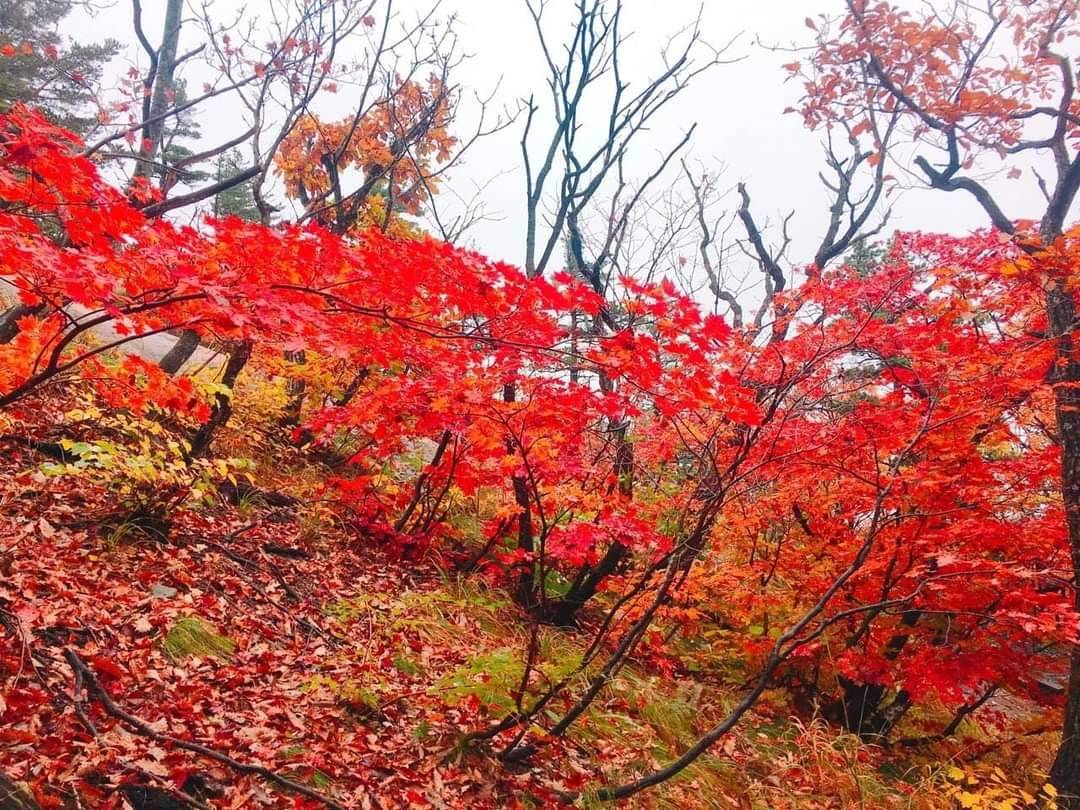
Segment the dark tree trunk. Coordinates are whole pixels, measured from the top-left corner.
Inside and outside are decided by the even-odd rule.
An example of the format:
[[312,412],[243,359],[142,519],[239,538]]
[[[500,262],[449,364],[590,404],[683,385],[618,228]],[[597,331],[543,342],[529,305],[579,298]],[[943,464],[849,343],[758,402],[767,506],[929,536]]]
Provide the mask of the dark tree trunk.
[[0,315],[0,344],[5,344],[11,342],[19,332],[18,323],[20,319],[40,313],[44,308],[45,304],[29,305],[20,303],[11,307]]
[[[1075,342],[1077,307],[1071,291],[1057,285],[1047,292],[1046,301],[1051,332],[1057,337],[1057,359],[1052,380],[1055,386],[1056,418],[1062,456],[1061,489],[1071,548],[1075,607],[1080,613],[1080,361],[1075,354]],[[1062,742],[1051,770],[1051,779],[1062,798],[1061,806],[1067,810],[1080,810],[1080,647],[1071,651],[1071,668],[1066,700]]]
[[[580,610],[596,593],[603,580],[614,573],[629,554],[629,550],[621,543],[613,542],[596,566],[581,572],[566,595],[552,610],[551,620],[555,625],[566,626],[575,623]],[[633,445],[628,441],[629,419],[610,425],[616,437],[616,454],[613,471],[616,477],[619,496],[628,500],[633,497],[633,468],[634,462]]]
[[369,369],[365,367],[359,370],[350,382],[338,397],[334,400],[334,404],[339,407],[343,407],[349,404],[353,400],[370,373]]
[[596,593],[602,581],[616,571],[621,563],[628,555],[628,548],[617,542],[612,544],[596,566],[583,571],[564,598],[552,607],[550,621],[557,626],[568,626],[574,624],[581,609]]
[[[843,698],[825,709],[826,716],[831,720],[838,722],[852,732],[864,737],[880,737],[888,733],[910,707],[910,695],[902,689],[888,705],[882,706],[888,690],[882,684],[862,683],[841,677],[839,681],[843,690]],[[911,638],[911,632],[901,631],[892,636],[887,644],[884,656],[888,661],[895,661]],[[923,615],[920,610],[908,610],[902,615],[901,626],[908,628],[913,627]],[[847,643],[852,647],[860,641],[861,637],[857,632]]]
[[[227,423],[232,413],[232,397],[223,393],[217,393],[209,420],[198,429],[192,438],[190,454],[192,458],[198,458],[208,453],[216,431]],[[222,384],[232,390],[235,386],[236,379],[250,358],[252,350],[251,341],[240,341],[231,351],[221,380]]]
[[[514,596],[517,602],[523,607],[530,609],[535,608],[537,601],[534,584],[534,563],[531,558],[534,551],[534,530],[532,520],[531,502],[528,484],[524,476],[515,473],[512,477],[512,488],[519,511],[518,518],[518,548],[529,556],[530,560],[522,561]],[[516,387],[514,383],[506,383],[503,388],[503,402],[511,403],[516,400]],[[507,438],[507,454],[512,456],[515,452],[513,439]]]
[[531,505],[527,482],[523,476],[513,475],[512,484],[516,504],[519,508],[518,525],[518,547],[530,557],[530,559],[522,563],[522,569],[518,577],[516,597],[519,604],[530,609],[536,606],[537,601],[534,584],[534,562],[531,557],[534,552],[534,535],[531,510]]
[[167,374],[174,375],[178,373],[183,366],[194,354],[200,344],[200,335],[192,329],[183,329],[177,341],[173,346],[162,358],[159,363],[159,367]]
[[155,168],[154,160],[158,159],[164,137],[166,121],[164,115],[172,104],[176,88],[175,74],[183,7],[183,0],[167,0],[161,45],[157,53],[157,61],[152,98],[146,120],[151,120],[143,127],[140,155],[142,159],[136,163],[135,175],[139,177],[151,177]]
[[[841,676],[839,680],[843,691],[843,698],[839,703],[838,720],[846,729],[863,736],[873,725],[873,720],[886,692],[886,687],[880,684],[860,683]],[[825,712],[832,719],[833,712]]]
[[[453,436],[450,430],[445,430],[441,436],[435,452],[425,471],[421,472],[417,477],[414,483],[414,491],[409,503],[401,515],[394,523],[394,529],[398,532],[403,532],[423,500],[431,495],[431,472],[440,466]],[[410,530],[415,530],[415,524]]]

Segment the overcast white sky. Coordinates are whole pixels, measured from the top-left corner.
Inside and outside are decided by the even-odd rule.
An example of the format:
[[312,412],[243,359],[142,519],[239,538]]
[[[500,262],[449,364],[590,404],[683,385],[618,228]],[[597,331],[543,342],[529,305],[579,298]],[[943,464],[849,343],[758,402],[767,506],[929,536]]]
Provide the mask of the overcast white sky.
[[[704,37],[718,46],[741,33],[728,55],[745,57],[736,64],[722,65],[702,77],[658,119],[649,138],[630,163],[631,174],[646,175],[655,164],[659,147],[677,140],[686,126],[695,121],[699,124],[686,156],[711,168],[724,167],[724,185],[731,188],[739,180],[747,182],[758,218],[774,221],[793,209],[793,260],[804,261],[811,256],[825,219],[825,195],[816,175],[821,165],[820,136],[804,129],[799,117],[781,112],[798,101],[799,87],[786,81],[780,64],[793,58],[761,47],[754,43],[807,44],[812,33],[804,25],[807,14],[840,13],[842,0],[704,0]],[[523,0],[443,0],[444,13],[457,13],[462,49],[473,56],[456,72],[457,81],[485,92],[502,80],[498,100],[509,108],[531,92],[543,95],[545,76],[532,25]],[[492,257],[520,264],[523,254],[524,188],[519,147],[520,125],[493,136],[476,148],[450,180],[462,195],[493,178],[484,195],[488,211],[501,219],[478,224],[468,237],[474,245]],[[635,32],[624,57],[624,73],[643,77],[657,68],[656,54],[668,36],[694,17],[702,0],[625,0],[625,30]],[[961,231],[986,225],[985,218],[969,196],[912,190],[892,198],[894,228]],[[83,40],[113,36],[132,43],[130,0],[119,0],[92,19],[75,19],[71,32]],[[995,185],[1007,213],[1015,218],[1038,213],[1035,186],[1027,179]],[[163,0],[145,0],[148,31],[159,32]],[[200,122],[209,136],[225,123],[230,111],[220,109]],[[557,14],[569,12],[572,0],[549,0],[554,31]],[[252,0],[246,7],[251,14],[278,0]],[[218,0],[219,14],[239,5],[235,0]],[[399,0],[400,6],[418,5],[421,0]],[[138,58],[134,46],[126,58]],[[903,166],[893,170],[902,177]]]

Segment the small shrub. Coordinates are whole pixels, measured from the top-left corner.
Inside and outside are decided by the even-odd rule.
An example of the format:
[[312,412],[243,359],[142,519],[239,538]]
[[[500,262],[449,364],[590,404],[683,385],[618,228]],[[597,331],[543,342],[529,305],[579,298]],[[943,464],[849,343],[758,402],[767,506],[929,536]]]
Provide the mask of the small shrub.
[[191,459],[186,440],[178,438],[155,419],[136,417],[119,412],[107,414],[92,405],[84,409],[69,411],[66,418],[75,421],[93,421],[97,430],[110,434],[111,440],[78,441],[63,439],[57,443],[64,454],[64,461],[43,464],[41,470],[45,475],[86,481],[105,488],[120,508],[100,518],[106,539],[115,542],[139,533],[156,540],[167,540],[171,512],[185,503],[212,503],[218,481],[224,479],[235,483],[238,475],[251,478],[252,463],[245,459]]
[[523,673],[523,665],[513,649],[503,648],[473,658],[440,680],[433,690],[443,693],[448,703],[452,705],[472,700],[497,712],[508,712],[514,709],[512,694],[520,683]]

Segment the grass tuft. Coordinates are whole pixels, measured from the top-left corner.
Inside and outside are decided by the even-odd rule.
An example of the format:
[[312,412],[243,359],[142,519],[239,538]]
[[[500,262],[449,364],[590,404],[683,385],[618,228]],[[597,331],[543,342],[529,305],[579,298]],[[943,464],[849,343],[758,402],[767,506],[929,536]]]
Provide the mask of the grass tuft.
[[194,616],[184,616],[177,619],[165,636],[162,643],[163,649],[167,656],[176,662],[192,656],[207,657],[230,660],[237,646],[233,640],[216,632],[214,628]]

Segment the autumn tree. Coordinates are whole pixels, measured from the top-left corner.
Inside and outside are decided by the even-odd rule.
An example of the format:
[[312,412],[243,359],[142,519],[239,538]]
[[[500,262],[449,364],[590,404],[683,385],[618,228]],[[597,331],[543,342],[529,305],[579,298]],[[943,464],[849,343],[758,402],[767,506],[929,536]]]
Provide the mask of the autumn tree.
[[[147,31],[142,3],[133,4],[133,28],[146,60],[146,68],[130,73],[129,99],[119,106],[121,119],[109,122],[109,132],[87,147],[87,155],[96,155],[109,148],[109,159],[133,164],[135,176],[146,176],[146,165],[158,164],[156,170],[164,176],[241,146],[252,155],[242,171],[224,180],[193,187],[181,194],[168,183],[161,189],[164,198],[144,203],[148,216],[156,216],[209,199],[219,192],[256,178],[264,184],[278,144],[291,130],[305,107],[313,102],[333,72],[344,70],[333,58],[341,44],[367,28],[371,3],[309,4],[270,19],[246,14],[226,24],[210,15],[209,9],[194,18],[183,16],[183,3],[170,1],[164,8],[161,34],[155,38]],[[173,164],[161,152],[168,126],[182,114],[192,112],[197,116],[226,101],[245,111],[235,130],[220,137],[215,144],[202,143],[199,153],[183,156]],[[187,80],[187,88],[180,84],[182,72],[198,70],[205,79],[196,93],[193,80]],[[119,140],[129,145],[126,153],[112,149]],[[270,213],[264,201],[260,209],[265,217]]]
[[[1074,281],[1080,234],[1065,225],[1079,175],[1070,46],[1075,7],[1018,1],[922,17],[852,1],[842,22],[808,21],[820,36],[810,62],[788,66],[805,81],[804,117],[823,133],[826,222],[810,256],[795,257],[786,224],[770,230],[739,183],[727,231],[718,232],[716,175],[678,162],[693,127],[680,131],[642,179],[627,178],[628,154],[691,80],[721,61],[692,24],[672,41],[654,79],[632,89],[622,64],[621,4],[579,1],[565,48],[555,45],[542,4],[527,4],[548,70],[551,124],[534,98],[524,106],[522,153],[526,171],[526,272],[434,238],[415,226],[458,154],[490,127],[460,140],[451,127],[460,95],[449,78],[454,59],[429,15],[400,29],[389,5],[381,23],[366,5],[302,4],[271,24],[275,40],[202,20],[202,46],[183,52],[182,19],[146,51],[153,73],[132,75],[132,118],[89,147],[22,104],[0,117],[0,272],[35,312],[0,349],[0,408],[17,418],[51,392],[73,392],[140,416],[152,412],[182,437],[181,469],[204,469],[225,424],[248,404],[235,388],[245,376],[318,382],[288,389],[283,421],[316,444],[348,446],[321,490],[342,526],[407,558],[431,549],[508,589],[529,621],[520,677],[502,710],[463,742],[491,741],[507,763],[558,750],[634,658],[663,655],[666,639],[722,624],[747,675],[740,698],[699,740],[664,764],[599,789],[601,799],[621,800],[677,775],[744,720],[767,692],[784,686],[865,737],[890,744],[918,706],[943,705],[952,713],[926,739],[945,739],[999,690],[1048,704],[1038,678],[1077,667],[1076,575]],[[929,186],[971,194],[998,229],[959,237],[897,233],[878,251],[861,247],[886,225],[890,174],[912,140],[920,151],[942,147],[944,167],[920,152],[916,162]],[[1033,174],[1048,203],[1039,225],[1008,219],[989,187],[968,174],[980,162],[1046,151],[1058,175]],[[220,381],[210,387],[115,352],[136,339],[182,329],[228,348]],[[244,106],[249,128],[196,154],[170,154],[168,130],[179,133],[183,115],[222,95]],[[581,656],[552,677],[539,637],[541,622],[589,629]],[[311,108],[342,74],[366,88],[349,116],[335,121]],[[220,82],[185,100],[176,69],[211,55]],[[1076,683],[1073,677],[1054,783],[1070,793]],[[731,286],[722,263],[740,251],[765,292],[755,301]],[[301,211],[272,225],[266,187],[273,166]],[[663,204],[680,215],[650,232],[647,210],[667,175],[686,190]],[[671,244],[691,244],[713,300],[706,310]],[[365,67],[337,69],[326,56],[354,36],[371,47]],[[164,214],[214,200],[224,215],[183,225]],[[104,159],[141,167],[123,190],[109,183]],[[250,190],[249,219],[228,215],[223,194]],[[182,172],[212,159],[229,168],[187,184]],[[408,456],[420,458],[409,481],[387,472]],[[106,323],[117,330],[104,344],[85,338]],[[69,650],[76,681],[94,674]]]
[[[699,17],[671,37],[662,49],[657,69],[635,85],[624,63],[627,36],[622,2],[575,2],[567,32],[561,36],[551,27],[549,3],[525,1],[545,69],[547,92],[532,95],[521,104],[524,121],[520,144],[526,191],[524,269],[529,278],[543,277],[557,261],[565,259],[566,269],[606,302],[595,312],[590,305],[570,317],[572,352],[569,373],[575,384],[595,375],[603,392],[614,394],[614,378],[582,360],[588,345],[631,326],[633,319],[619,305],[619,291],[612,281],[618,271],[631,276],[638,268],[618,268],[621,249],[653,189],[690,140],[695,127],[688,124],[642,178],[628,177],[626,162],[638,151],[642,133],[669,111],[687,86],[723,61],[724,49],[713,48],[702,36]],[[569,591],[543,614],[560,624],[570,623],[630,552],[627,545],[615,538],[596,559],[591,559],[572,574]],[[512,480],[518,509],[518,546],[527,556],[523,580],[533,583],[533,559],[544,560],[548,538],[547,522],[534,514],[544,495],[519,471]],[[608,455],[613,483],[605,497],[630,504],[633,497],[634,466],[629,413],[610,412],[602,429],[612,440]],[[548,605],[541,575],[538,594],[522,587],[523,601]],[[509,454],[527,452],[520,436],[507,440]],[[514,381],[508,381],[503,396],[509,404],[518,398]]]
[[[73,4],[64,0],[43,0],[27,3],[16,0],[5,0],[0,5],[0,84],[0,111],[18,102],[33,104],[48,112],[51,118],[67,128],[84,132],[99,124],[98,86],[105,64],[119,51],[120,43],[110,39],[98,44],[89,44],[65,41],[55,29],[72,12]],[[24,304],[12,304],[0,316],[0,342],[10,341],[16,332],[18,320],[34,312]]]
[[[1034,261],[1045,260],[1046,336],[1056,344],[1056,359],[1046,376],[1055,396],[1056,436],[1061,455],[1061,492],[1072,549],[1074,591],[1080,601],[1080,496],[1080,369],[1075,348],[1077,326],[1075,294],[1068,269],[1058,269],[1066,225],[1080,186],[1080,102],[1076,97],[1076,49],[1080,8],[1074,1],[959,3],[912,11],[893,4],[849,0],[845,17],[820,23],[817,47],[808,61],[790,67],[804,83],[807,96],[799,109],[810,128],[825,128],[840,120],[850,121],[881,164],[895,157],[868,129],[882,112],[899,117],[916,144],[916,176],[931,189],[962,194],[979,206],[998,232],[1017,239]],[[1080,797],[1080,652],[1074,646],[1062,741],[1052,774],[1061,793]],[[1037,189],[1045,204],[1034,212],[1013,211],[1006,196],[979,178],[976,167],[997,168],[1018,182],[1021,177]]]
[[[1007,254],[998,255],[995,273],[1007,277],[1017,272],[1014,267],[1043,267],[1049,276],[1048,306],[1051,312],[1057,304],[1071,308],[1071,295],[1061,269],[1071,261],[1071,241],[1060,241],[1066,213],[1075,193],[1074,159],[1069,151],[1073,121],[1072,64],[1050,50],[1050,43],[1068,41],[1062,30],[1076,10],[1067,5],[1010,16],[995,4],[989,19],[990,32],[976,35],[959,21],[953,31],[939,21],[977,19],[981,12],[968,8],[969,15],[946,14],[914,20],[881,4],[870,10],[859,4],[852,4],[851,15],[839,29],[855,41],[855,45],[842,39],[833,50],[824,45],[811,81],[804,113],[812,124],[827,121],[825,185],[832,195],[827,228],[813,260],[804,270],[806,280],[802,288],[791,287],[798,264],[785,262],[789,239],[783,230],[777,247],[769,247],[750,206],[749,192],[741,185],[738,190],[740,201],[736,214],[745,235],[747,252],[762,270],[766,289],[765,302],[755,318],[755,331],[761,330],[766,316],[773,319],[767,344],[780,355],[799,351],[798,346],[817,327],[822,328],[840,313],[824,299],[819,301],[820,312],[813,316],[811,301],[818,300],[820,280],[828,265],[859,240],[868,238],[881,228],[888,215],[877,210],[892,179],[885,167],[901,134],[911,135],[910,124],[918,138],[940,133],[948,161],[945,170],[935,170],[924,157],[918,161],[934,187],[970,191],[990,214],[996,227],[1011,235],[1020,230],[1002,215],[984,187],[959,173],[965,164],[960,151],[965,138],[969,147],[1007,154],[1045,149],[1052,151],[1061,173],[1052,185],[1040,180],[1049,203],[1037,243],[1021,240],[1021,248],[1039,259],[1033,264],[1014,264]],[[678,773],[730,729],[772,683],[773,676],[786,661],[836,625],[858,615],[863,618],[850,638],[858,645],[871,637],[864,635],[878,623],[884,626],[873,635],[879,645],[879,666],[893,667],[912,650],[924,650],[931,641],[909,647],[911,637],[932,631],[934,610],[912,609],[923,586],[916,583],[916,593],[890,600],[889,596],[898,586],[896,558],[881,553],[885,534],[894,530],[887,522],[872,519],[861,537],[840,545],[856,553],[846,569],[833,571],[809,590],[820,596],[805,614],[796,614],[764,660],[755,687],[733,714],[672,765],[625,787],[605,791],[607,798],[623,798]],[[957,400],[956,405],[970,415],[970,439],[959,441],[958,449],[977,447],[988,436],[987,414],[998,413],[1008,421],[1007,411],[1022,407],[1037,395],[1043,371],[1069,369],[1072,363],[1068,348],[1073,328],[1071,316],[1056,328],[1051,324],[1051,334],[1056,335],[1060,361],[1054,365],[1042,358],[1024,371],[1029,374],[1014,392],[1004,394],[993,405],[985,403],[981,420],[976,387],[970,400]],[[894,676],[883,674],[874,675],[857,667],[849,671],[848,693],[854,701],[842,709],[848,723],[854,715],[861,729],[864,719],[880,733],[887,731],[906,711],[918,689],[900,688],[886,707],[881,702],[885,690],[875,687]],[[889,387],[900,386],[936,411],[943,403],[922,383],[897,370],[914,361],[909,353],[899,356],[863,345],[862,337],[829,350],[827,343],[818,342],[816,350],[842,357],[867,353],[880,359],[871,376],[895,376]],[[980,117],[992,116],[997,103],[1009,108],[1002,121],[1024,122],[1042,117],[1051,118],[1054,135],[1045,138],[987,141],[985,130],[974,136]],[[1043,24],[1042,33],[1031,36],[1015,32],[1015,41],[1029,48],[1024,67],[995,65],[984,74],[977,65],[992,49],[988,42],[1002,26],[1027,28]],[[1057,76],[1062,102],[1057,106],[1029,108],[1008,101],[1017,74],[1031,78],[1042,77],[1053,85]],[[833,614],[832,602],[883,562],[888,573],[883,587],[878,585],[878,604]],[[887,480],[918,460],[918,452],[908,455],[925,441],[937,442],[938,422],[930,420],[924,428],[912,424],[909,448],[890,459]],[[773,383],[759,380],[753,385],[763,403],[775,402],[780,408],[803,381],[796,377],[786,379],[782,371]],[[1053,621],[1045,627],[1044,643],[1060,640],[1067,645],[1075,642],[1075,616],[1062,606],[1059,592]],[[1016,292],[1024,314],[1014,323],[1021,333],[1039,320],[1038,312],[1029,308],[1031,285],[1022,284]],[[890,83],[879,77],[888,71],[873,63],[896,59],[908,44],[919,51],[899,61],[909,72]],[[794,528],[813,540],[818,533],[799,502],[782,505],[773,515],[795,508]],[[878,32],[879,53],[865,41],[873,39],[861,34],[871,13],[889,21],[888,34]],[[954,98],[929,110],[906,97],[906,93],[943,93],[943,85]],[[859,515],[873,515],[892,496],[893,483],[876,488],[876,505],[862,504]],[[727,497],[716,498],[717,476],[702,472],[706,501],[721,506]],[[1003,299],[981,305],[1003,322],[1009,322],[1010,305]],[[1005,674],[993,675],[983,671],[971,687],[996,689]],[[1077,769],[1059,764],[1054,778],[1066,792],[1074,789],[1066,782]],[[889,304],[882,316],[891,321],[910,309],[913,303]],[[829,360],[816,368],[839,372],[838,384],[851,374],[851,367],[835,367]],[[977,249],[959,264],[973,270],[986,258]],[[581,707],[587,706],[590,692],[555,728],[563,731]],[[927,68],[953,74],[954,84],[924,76]],[[867,96],[864,91],[868,75],[881,81],[880,94]],[[940,321],[945,333],[963,331],[954,319]],[[707,250],[714,236],[703,216],[703,243]],[[1038,551],[1026,550],[1021,556],[1032,566],[1038,564]],[[996,608],[1000,601],[991,593],[981,596],[982,604]],[[1057,386],[1059,426],[1062,391],[1067,399],[1070,386]],[[879,284],[888,274],[865,274],[865,269],[855,271]],[[896,538],[896,548],[910,552],[912,542]],[[1069,451],[1065,438],[1065,482],[1068,489]],[[1052,445],[1039,455],[1043,463],[1054,457]],[[1049,540],[1056,535],[1048,523],[1040,536]],[[958,709],[959,719],[974,708],[967,702]],[[811,375],[817,374],[803,357],[801,368]],[[510,728],[531,713],[508,718]],[[633,631],[623,638],[631,648],[635,643]],[[691,175],[690,180],[696,195],[702,187]],[[968,93],[967,83],[980,87],[980,93]],[[504,723],[490,730],[497,734],[508,728]],[[788,416],[782,417],[787,429],[795,429]],[[859,323],[860,315],[839,316]],[[710,455],[724,446],[707,445]],[[775,515],[771,520],[770,535],[777,529]],[[799,73],[802,65],[792,64],[788,69]],[[885,620],[892,614],[899,620],[895,625]],[[1070,748],[1072,736],[1066,734],[1065,749]],[[979,463],[978,456],[958,465]],[[999,288],[1004,295],[1010,295],[1007,284]],[[874,329],[866,328],[863,336],[869,339]],[[1036,351],[1042,346],[1037,338],[1031,348]],[[536,706],[543,708],[548,701],[543,697]],[[831,110],[831,114],[820,113],[821,105]],[[783,557],[780,549],[775,550],[777,562]],[[794,447],[807,447],[805,438]],[[647,623],[634,625],[640,633]],[[940,56],[933,52],[939,46],[944,48]],[[863,191],[855,183],[863,177]],[[1066,497],[1066,515],[1072,514]],[[945,684],[957,675],[945,675]],[[861,64],[856,57],[868,53]],[[662,582],[661,594],[670,588]],[[963,113],[965,99],[971,104]],[[988,358],[1001,350],[991,349]],[[1029,67],[1044,67],[1031,73]],[[873,442],[884,441],[882,433]],[[893,346],[909,345],[901,340]],[[965,121],[965,114],[977,122]],[[811,28],[820,25],[811,19]],[[1021,571],[1013,576],[1029,576]],[[1047,665],[1054,666],[1052,655]]]
[[[313,116],[303,117],[283,144],[275,160],[286,185],[286,193],[304,204],[304,216],[328,222],[339,234],[375,226],[385,231],[405,227],[402,217],[420,215],[424,203],[434,198],[439,184],[440,166],[449,162],[457,141],[448,130],[456,100],[442,78],[433,75],[425,84],[411,79],[393,82],[367,109],[361,107],[348,119],[330,125]],[[346,192],[341,180],[351,172],[358,172],[357,189]]]
[[[111,105],[120,112],[83,154],[130,170],[133,196],[144,215],[152,219],[186,208],[204,208],[220,195],[246,188],[263,223],[279,216],[267,190],[274,167],[309,170],[289,160],[312,157],[295,151],[330,143],[312,127],[321,128],[317,101],[343,83],[359,91],[355,108],[331,141],[341,166],[314,156],[315,164],[334,176],[321,187],[316,181],[299,220],[325,219],[328,211],[339,213],[337,229],[343,233],[355,224],[399,225],[403,232],[413,233],[406,219],[432,207],[432,198],[444,176],[470,144],[504,125],[508,119],[491,119],[481,98],[478,128],[459,143],[449,132],[459,92],[449,81],[456,61],[453,19],[440,19],[435,6],[412,18],[388,3],[381,16],[374,2],[334,2],[290,6],[287,12],[264,16],[245,13],[227,23],[214,17],[209,7],[193,18],[183,15],[180,1],[164,6],[159,37],[150,32],[142,3],[133,3],[133,25],[146,65],[127,74],[127,102]],[[196,133],[199,121],[223,103],[242,111],[232,131],[181,149],[180,137]],[[205,337],[212,337],[194,326],[180,330],[178,341],[162,360],[162,369],[175,375]],[[223,156],[245,154],[243,162],[211,177],[199,166]],[[9,340],[25,310],[17,307],[6,314],[2,333]],[[355,170],[361,177],[355,195],[342,190],[340,181]],[[286,185],[298,193],[300,188],[286,170]],[[289,350],[299,359],[302,349]]]
[[[266,190],[272,169],[283,169],[287,191],[297,194],[300,188],[290,171],[311,171],[306,158],[325,172],[332,165],[333,180],[313,190],[299,219],[325,218],[328,211],[339,213],[338,231],[344,233],[363,210],[367,222],[389,226],[392,212],[416,213],[434,191],[439,177],[453,162],[448,152],[455,139],[447,131],[453,117],[453,89],[445,85],[455,61],[452,21],[438,18],[434,7],[412,19],[405,16],[390,2],[380,17],[373,2],[313,3],[270,17],[244,16],[225,26],[207,12],[194,20],[178,18],[183,34],[166,17],[160,46],[154,48],[142,31],[140,7],[136,6],[135,27],[150,63],[134,86],[129,115],[132,124],[90,146],[92,154],[121,136],[131,142],[136,165],[154,164],[162,180],[157,195],[142,209],[151,217],[238,193],[250,197],[263,223],[279,215]],[[228,100],[240,106],[244,120],[236,132],[183,154],[176,150],[153,157],[144,152],[187,117],[203,113]],[[354,113],[338,129],[332,148],[340,165],[300,151],[322,125],[316,112],[318,99],[335,93],[340,82],[359,90]],[[199,345],[199,334],[187,329],[163,361],[163,368],[174,374]],[[206,161],[249,153],[247,158],[207,181],[195,182],[193,168]],[[178,93],[180,68],[210,71],[201,93]],[[344,196],[339,181],[351,166],[361,170],[363,182],[355,195]],[[489,132],[482,116],[477,136]],[[323,143],[330,134],[323,129],[316,139]],[[334,187],[340,207],[329,203]],[[358,58],[346,63],[341,56],[347,52]],[[427,166],[433,157],[443,164],[437,168]],[[290,413],[303,398],[299,389]]]

